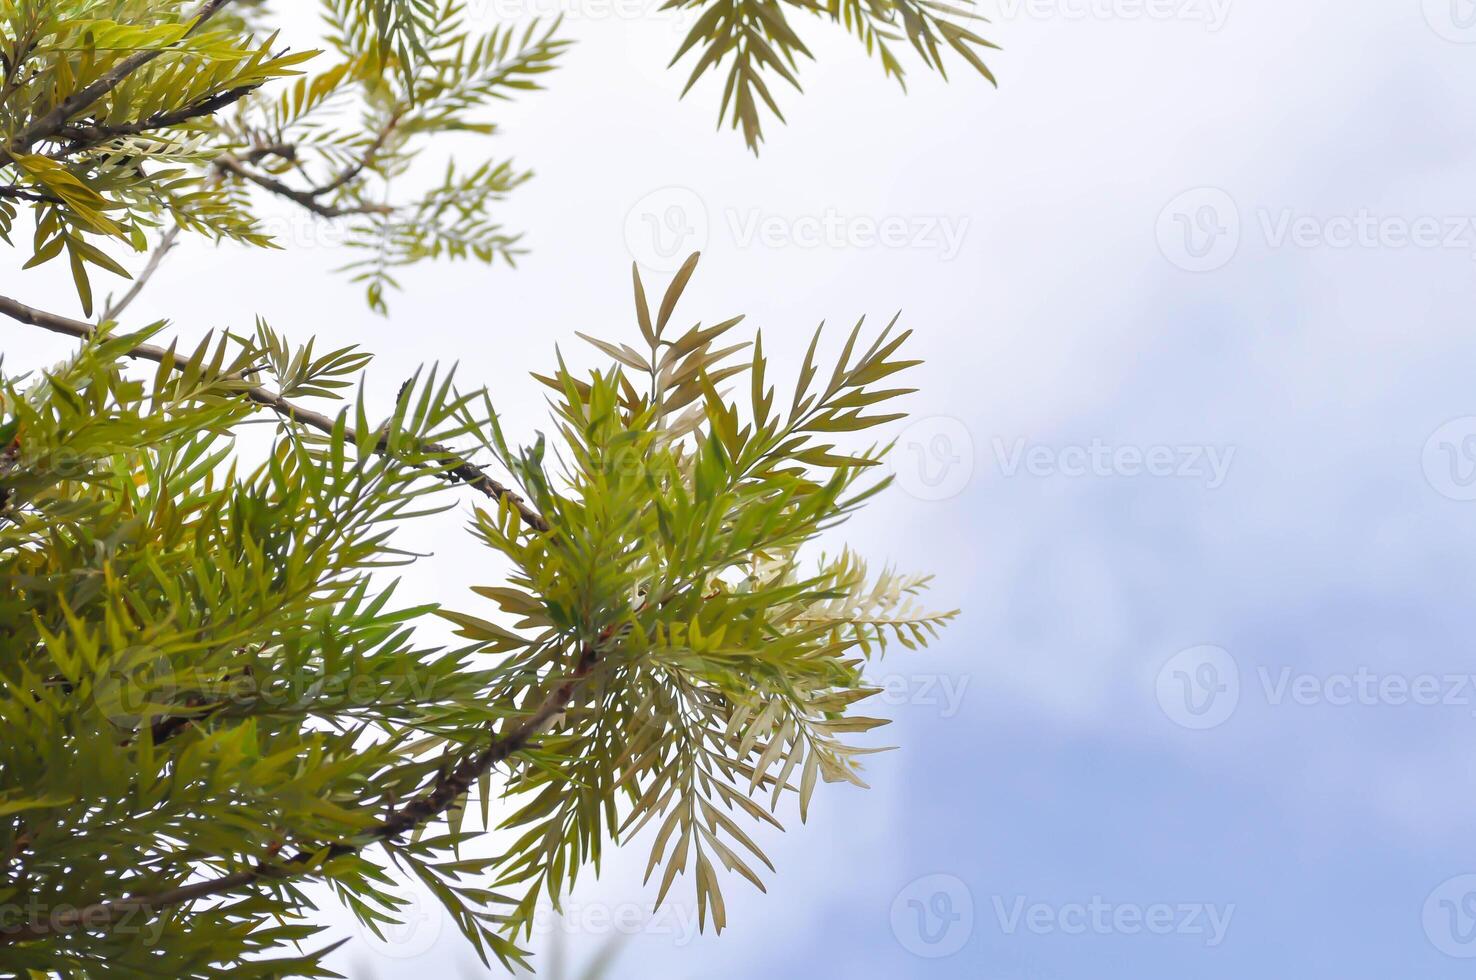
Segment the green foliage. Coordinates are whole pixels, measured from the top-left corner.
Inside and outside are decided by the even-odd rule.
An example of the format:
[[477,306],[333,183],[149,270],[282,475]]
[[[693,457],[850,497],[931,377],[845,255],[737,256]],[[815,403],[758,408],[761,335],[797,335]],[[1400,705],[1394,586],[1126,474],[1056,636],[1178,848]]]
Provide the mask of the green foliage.
[[0,0],[0,235],[7,243],[21,207],[34,211],[33,266],[66,255],[86,314],[93,313],[92,269],[128,277],[108,243],[143,252],[151,230],[169,222],[189,231],[260,246],[272,245],[247,188],[277,194],[323,220],[349,220],[348,245],[373,251],[374,258],[349,265],[379,311],[394,268],[437,257],[512,260],[518,239],[487,217],[487,210],[528,175],[506,162],[478,164],[403,202],[389,199],[389,182],[407,175],[413,158],[432,138],[449,133],[492,134],[486,105],[534,89],[566,45],[552,35],[555,25],[474,33],[465,26],[460,3],[324,0],[327,52],[286,50],[277,36],[250,33],[267,15],[259,6],[246,7],[244,17],[215,16],[230,0],[211,0],[197,9],[173,0],[74,0],[68,3]]
[[[7,736],[0,744],[5,877],[0,896],[8,928],[30,909],[57,910],[128,893],[164,891],[200,874],[272,859],[286,841],[337,840],[372,825],[376,806],[411,792],[433,767],[406,754],[406,742],[442,723],[443,703],[459,702],[458,719],[498,717],[475,699],[489,681],[462,650],[424,649],[414,641],[413,622],[429,610],[393,606],[394,585],[371,582],[370,571],[409,558],[388,540],[394,525],[425,511],[427,495],[440,489],[405,446],[461,432],[448,382],[427,378],[385,425],[397,456],[376,455],[365,438],[309,438],[293,426],[282,427],[262,462],[243,475],[233,459],[233,433],[252,415],[238,374],[269,351],[224,342],[199,348],[178,371],[161,370],[151,382],[126,378],[117,361],[147,335],[101,337],[24,389],[7,382],[3,404],[13,440],[3,471],[5,507],[0,523],[1,712]],[[274,926],[274,918],[299,918],[300,897],[285,888],[212,909],[167,910],[157,918],[138,913],[108,932],[55,944],[11,946],[0,955],[8,967],[91,972],[106,962],[116,974],[188,976],[277,945],[305,929]],[[339,355],[283,381],[320,389],[334,384],[356,361]],[[367,866],[344,868],[345,882],[383,880]]]
[[925,66],[945,75],[944,50],[949,48],[992,84],[996,80],[979,51],[998,47],[964,26],[969,20],[983,20],[966,6],[939,0],[666,0],[663,9],[701,10],[672,60],[673,66],[690,52],[699,52],[682,94],[690,90],[706,72],[727,65],[719,114],[719,126],[726,116],[734,129],[741,127],[747,146],[756,154],[762,138],[761,105],[783,121],[783,115],[765,78],[773,75],[799,90],[799,58],[813,58],[786,14],[795,9],[841,24],[879,58],[884,72],[903,85],[905,70],[893,46],[904,42],[914,48]]
[[[273,30],[268,4],[243,0],[0,0],[0,239],[10,244],[22,209],[32,212],[31,266],[66,257],[86,316],[93,315],[95,272],[128,278],[127,255],[148,250],[151,234],[166,227],[256,246],[275,245],[261,219],[259,197],[270,194],[305,209],[314,220],[346,222],[346,242],[367,256],[344,267],[381,313],[399,267],[437,258],[514,262],[521,235],[506,230],[490,212],[530,173],[505,160],[485,160],[430,182],[413,173],[412,162],[434,139],[451,133],[492,135],[489,106],[537,88],[568,47],[552,24],[498,25],[484,34],[471,29],[458,0],[322,0],[325,50],[291,50]],[[884,71],[901,81],[904,69],[893,48],[905,39],[928,67],[944,72],[943,51],[949,48],[993,81],[977,50],[993,46],[964,27],[968,10],[935,0],[758,0],[669,0],[665,7],[700,11],[674,60],[696,52],[688,90],[709,70],[727,66],[720,108],[755,152],[762,137],[760,104],[780,114],[765,77],[774,75],[798,87],[798,60],[810,55],[786,14],[798,8],[840,24],[880,57]],[[406,183],[427,189],[403,198]]]
[[[390,418],[371,422],[362,396],[322,432],[276,404],[278,392],[333,397],[365,360],[357,351],[293,350],[268,326],[167,357],[150,378],[133,377],[119,363],[153,334],[96,333],[66,365],[4,386],[0,483],[0,711],[9,736],[0,745],[0,906],[4,930],[125,896],[154,896],[154,904],[93,928],[68,928],[0,947],[0,961],[13,968],[118,975],[314,974],[321,950],[270,965],[256,958],[316,933],[299,882],[321,876],[367,925],[391,919],[400,900],[362,847],[379,841],[443,901],[479,952],[515,964],[541,897],[557,902],[604,850],[649,830],[659,900],[684,873],[716,929],[725,923],[719,866],[762,886],[753,824],[772,824],[791,793],[803,818],[818,780],[857,782],[862,748],[849,739],[883,722],[850,713],[869,694],[863,664],[893,639],[913,647],[948,618],[912,606],[923,580],[885,574],[871,581],[855,556],[812,554],[818,538],[886,484],[866,479],[883,450],[840,447],[845,436],[900,417],[880,409],[905,390],[877,386],[914,363],[897,357],[906,335],[886,328],[863,350],[859,323],[832,370],[820,371],[813,343],[792,396],[777,403],[760,343],[729,343],[738,319],[673,331],[673,307],[694,265],[688,263],[653,314],[636,279],[641,348],[595,340],[616,363],[582,376],[560,361],[554,373],[556,467],[545,444],[509,447],[486,392],[461,393],[433,369],[405,387]],[[471,530],[511,571],[452,608],[398,608],[383,568],[413,560],[395,529],[453,503],[451,442],[471,439],[513,474],[550,529],[530,528],[507,495],[475,512]],[[275,434],[251,465],[235,438],[265,405],[279,408]],[[503,853],[473,859],[460,851],[477,826],[515,828],[518,839]],[[400,828],[441,825],[407,841],[383,821],[402,802],[437,798],[445,804]],[[447,648],[419,641],[431,613],[450,621],[463,641]],[[201,877],[230,886],[190,900],[170,897]],[[480,761],[490,738],[508,762],[500,777]],[[722,392],[744,379],[742,404]]]
[[[862,327],[858,324],[824,387],[816,386],[813,343],[788,411],[776,411],[760,342],[747,360],[734,360],[749,344],[725,344],[738,319],[670,333],[671,308],[694,264],[689,261],[653,319],[636,278],[638,316],[647,350],[592,341],[617,362],[584,380],[563,366],[544,382],[560,393],[556,410],[562,467],[549,473],[541,452],[514,455],[495,437],[489,448],[520,475],[533,503],[555,526],[551,535],[523,536],[506,512],[478,511],[475,532],[514,566],[507,585],[478,591],[523,628],[510,630],[462,613],[444,612],[466,637],[505,652],[508,681],[498,700],[523,704],[573,664],[597,663],[600,696],[583,709],[566,711],[563,728],[514,773],[507,790],[520,808],[500,825],[523,834],[495,868],[501,883],[526,889],[505,922],[528,930],[541,892],[556,900],[587,860],[597,861],[604,841],[622,841],[655,822],[650,870],[664,863],[658,902],[684,868],[693,875],[701,915],[721,930],[725,917],[713,861],[763,887],[753,864],[771,865],[738,821],[771,822],[785,790],[796,791],[803,816],[817,778],[856,781],[858,749],[842,739],[883,722],[844,714],[848,705],[871,694],[860,674],[868,647],[883,648],[890,632],[910,645],[947,618],[905,608],[905,599],[922,583],[885,576],[874,588],[854,557],[805,562],[802,550],[887,482],[859,485],[880,451],[841,452],[827,439],[901,417],[867,412],[896,394],[869,387],[914,363],[893,357],[907,337],[883,331],[866,352],[851,358]],[[726,401],[716,386],[747,371],[751,378],[746,406]]]
[[[87,324],[0,297],[0,315],[79,339],[74,355],[47,370],[16,376],[0,366],[0,873],[0,971],[75,977],[320,976],[328,950],[304,886],[321,881],[371,931],[404,906],[385,856],[439,897],[483,961],[521,966],[538,903],[558,903],[608,848],[643,839],[658,902],[682,879],[717,930],[727,922],[721,886],[732,874],[764,888],[758,829],[807,812],[819,781],[861,783],[862,735],[883,722],[854,712],[870,694],[865,665],[889,646],[925,644],[949,618],[916,604],[927,578],[869,572],[851,550],[823,551],[832,530],[885,486],[874,431],[896,421],[906,331],[855,326],[828,367],[817,330],[791,389],[780,398],[760,336],[738,337],[741,318],[679,328],[674,311],[697,262],[693,255],[653,307],[635,275],[636,328],[624,339],[587,338],[603,366],[581,372],[560,356],[539,380],[552,391],[551,430],[528,447],[509,443],[490,395],[430,366],[404,384],[386,415],[362,394],[368,353],[293,345],[269,324],[208,337],[190,352],[154,343],[166,325],[120,326],[135,288]],[[536,87],[566,47],[553,24],[470,32],[458,4],[444,0],[324,0],[325,51],[291,51],[272,32],[269,5],[241,0],[0,0],[0,238],[11,244],[29,211],[31,267],[65,256],[89,317],[96,269],[127,276],[116,256],[160,240],[135,286],[140,287],[181,232],[268,246],[257,208],[269,196],[345,227],[362,256],[346,269],[380,311],[401,267],[430,258],[512,262],[519,240],[494,219],[495,205],[528,176],[505,161],[484,160],[422,176],[416,159],[437,136],[493,133],[487,106]],[[711,5],[683,49],[705,41],[697,74],[731,57],[728,96],[752,146],[763,70],[788,75],[802,49],[777,6]],[[467,530],[486,550],[486,582],[441,605],[399,603],[395,569],[424,559],[434,514],[463,503],[479,493]],[[845,24],[899,76],[887,26],[900,15],[908,41],[939,71],[941,42],[980,66],[947,7],[899,3],[804,8]],[[482,833],[501,828],[510,843],[488,855]]]

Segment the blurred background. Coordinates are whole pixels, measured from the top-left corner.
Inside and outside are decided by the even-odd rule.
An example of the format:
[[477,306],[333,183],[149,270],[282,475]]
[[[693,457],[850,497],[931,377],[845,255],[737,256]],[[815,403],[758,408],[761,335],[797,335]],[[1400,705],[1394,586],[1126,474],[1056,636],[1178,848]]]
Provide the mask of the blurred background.
[[[430,263],[407,272],[383,319],[333,269],[349,259],[332,229],[281,208],[282,254],[188,244],[170,257],[129,316],[172,318],[182,337],[263,317],[292,337],[374,350],[373,389],[386,403],[415,362],[458,360],[463,381],[490,387],[510,433],[528,439],[547,417],[532,371],[578,345],[573,331],[634,336],[628,269],[633,258],[657,292],[690,250],[704,255],[677,317],[710,322],[742,312],[790,372],[816,324],[893,316],[915,330],[914,422],[897,426],[896,487],[835,535],[869,557],[936,574],[933,605],[964,610],[934,649],[897,652],[873,666],[892,752],[872,757],[869,789],[823,786],[807,823],[761,840],[778,867],[765,896],[729,875],[727,931],[698,936],[692,899],[680,884],[659,911],[641,881],[647,842],[627,847],[539,924],[536,962],[567,977],[605,956],[610,977],[1469,977],[1476,954],[1476,660],[1472,646],[1476,584],[1476,126],[1456,120],[1476,84],[1476,2],[1299,0],[983,0],[999,90],[960,70],[950,84],[913,70],[906,95],[841,31],[816,21],[802,34],[817,55],[756,160],[732,131],[713,132],[719,90],[706,83],[678,102],[685,71],[663,69],[689,23],[652,0],[486,0],[467,9],[491,24],[561,13],[576,45],[542,91],[506,108],[495,140],[445,146],[448,156],[511,155],[537,173],[500,212],[531,250],[516,269]],[[487,975],[449,921],[428,898],[384,941],[361,933],[326,895],[323,910],[350,940],[330,962],[356,979]],[[469,500],[405,578],[410,595],[456,601],[495,577],[461,526]],[[76,316],[63,268],[22,273],[6,254],[4,293]],[[7,324],[0,331],[7,367],[42,366],[67,352],[69,342]],[[308,46],[315,19],[305,4],[282,14]]]

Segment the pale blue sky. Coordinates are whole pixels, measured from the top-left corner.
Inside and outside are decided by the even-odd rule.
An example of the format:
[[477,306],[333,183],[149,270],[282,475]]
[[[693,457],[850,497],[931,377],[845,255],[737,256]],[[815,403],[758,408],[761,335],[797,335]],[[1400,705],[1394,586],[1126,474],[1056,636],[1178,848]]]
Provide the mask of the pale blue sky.
[[[539,172],[505,210],[534,251],[515,273],[445,265],[411,273],[388,321],[369,316],[350,287],[324,275],[342,256],[316,237],[294,259],[197,248],[174,259],[135,310],[178,318],[187,333],[264,314],[280,329],[378,350],[388,390],[411,361],[440,356],[498,392],[514,432],[543,424],[541,396],[525,376],[576,330],[630,330],[628,262],[662,263],[647,233],[658,226],[706,256],[683,307],[695,319],[747,312],[782,358],[819,322],[902,312],[925,358],[898,488],[838,535],[878,558],[937,573],[937,604],[965,610],[936,649],[889,658],[874,671],[891,684],[889,753],[871,766],[871,791],[826,786],[809,824],[773,840],[770,894],[731,882],[725,935],[691,938],[686,893],[623,943],[615,977],[1450,977],[1470,975],[1476,907],[1476,764],[1472,594],[1476,594],[1476,502],[1466,502],[1476,437],[1476,132],[1464,108],[1476,83],[1476,7],[1467,0],[1401,0],[1359,5],[1320,0],[989,0],[999,92],[960,74],[949,87],[918,74],[905,98],[846,40],[815,24],[817,64],[756,162],[734,134],[712,132],[717,92],[700,89],[678,104],[679,75],[660,70],[680,34],[669,15],[601,16],[641,5],[509,2],[474,10],[567,9],[577,45],[549,90],[512,107],[498,148]],[[353,977],[480,976],[455,931],[429,910],[417,930],[392,946],[355,940],[335,961]],[[567,944],[577,963],[648,905],[640,841],[581,892]],[[475,584],[476,549],[457,540],[408,584],[428,596]],[[65,347],[4,328],[7,363],[56,357]],[[47,306],[48,274],[6,274],[7,293]],[[1230,664],[1240,679],[1237,700],[1205,701]],[[906,241],[888,248],[869,236],[890,221]],[[1161,935],[1132,923],[1167,915]]]

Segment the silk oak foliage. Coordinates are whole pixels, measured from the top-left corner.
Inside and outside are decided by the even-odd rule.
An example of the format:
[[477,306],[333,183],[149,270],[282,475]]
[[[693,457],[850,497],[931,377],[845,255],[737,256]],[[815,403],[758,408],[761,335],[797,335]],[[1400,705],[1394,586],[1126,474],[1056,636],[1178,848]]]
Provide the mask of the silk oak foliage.
[[[322,0],[321,48],[295,47],[272,27],[271,9],[260,0],[0,0],[0,239],[10,242],[19,210],[35,212],[31,262],[68,261],[85,314],[94,314],[94,275],[130,277],[126,259],[149,248],[151,235],[166,236],[166,248],[180,231],[257,245],[276,243],[260,212],[260,198],[270,194],[342,226],[343,237],[363,256],[344,267],[380,312],[399,268],[434,258],[513,263],[521,252],[520,235],[497,221],[494,207],[530,175],[507,158],[425,173],[411,164],[437,135],[495,133],[488,107],[539,87],[567,50],[558,22],[491,25],[457,0]],[[771,87],[775,78],[798,89],[800,64],[811,57],[794,23],[799,16],[826,19],[855,35],[900,82],[906,46],[928,67],[943,73],[948,51],[993,81],[978,52],[993,46],[965,25],[976,18],[967,7],[935,0],[668,0],[662,9],[695,18],[672,62],[692,60],[687,90],[710,71],[722,74],[720,120],[728,118],[755,152],[762,138],[761,109],[781,115]]]
[[[835,541],[835,527],[885,487],[883,431],[901,418],[908,330],[859,324],[827,343],[817,330],[794,378],[775,379],[761,337],[736,318],[693,325],[676,311],[698,261],[694,255],[655,298],[635,272],[633,325],[586,339],[592,371],[557,355],[535,378],[550,394],[547,433],[526,446],[508,440],[493,397],[437,365],[419,370],[386,406],[366,395],[367,351],[300,345],[259,319],[182,347],[165,322],[131,324],[127,306],[182,234],[271,246],[256,208],[268,196],[346,229],[362,257],[347,269],[380,310],[401,266],[432,258],[512,261],[519,247],[490,211],[526,175],[505,161],[447,167],[407,197],[394,194],[438,135],[492,132],[488,106],[536,86],[565,49],[555,24],[471,30],[459,5],[427,0],[325,0],[322,51],[294,50],[273,32],[267,4],[217,0],[0,0],[0,233],[38,263],[68,261],[88,321],[0,297],[8,333],[42,327],[77,340],[64,362],[24,371],[0,361],[0,971],[42,977],[326,976],[331,943],[307,887],[321,884],[371,932],[398,921],[407,874],[435,895],[483,961],[523,966],[539,903],[558,904],[617,845],[646,849],[648,883],[658,903],[680,886],[694,896],[702,925],[725,926],[724,888],[740,877],[761,890],[773,867],[759,840],[796,814],[803,821],[820,782],[860,783],[868,733],[866,665],[892,645],[921,646],[951,618],[920,604],[928,578],[875,569]],[[735,58],[734,99],[802,51],[777,6],[706,5],[683,50],[702,49],[700,71]],[[462,593],[430,606],[400,601],[397,575],[424,557],[435,514],[473,501],[466,529],[486,552]],[[943,6],[801,6],[854,30],[895,74],[890,23],[936,68],[942,44],[962,52]],[[128,274],[115,255],[149,251],[133,287],[94,310],[93,273]]]

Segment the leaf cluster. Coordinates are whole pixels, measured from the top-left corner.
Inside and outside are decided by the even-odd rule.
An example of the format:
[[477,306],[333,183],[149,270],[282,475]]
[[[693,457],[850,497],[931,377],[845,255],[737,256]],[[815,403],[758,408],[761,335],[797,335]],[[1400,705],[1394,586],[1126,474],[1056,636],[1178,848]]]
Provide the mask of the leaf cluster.
[[[321,975],[322,944],[302,884],[322,879],[367,928],[380,929],[405,903],[372,845],[436,894],[482,957],[519,965],[539,901],[559,902],[607,849],[647,835],[658,901],[683,877],[694,887],[703,925],[725,926],[724,870],[764,887],[763,827],[778,828],[791,798],[803,820],[820,781],[861,782],[862,734],[884,722],[853,712],[872,693],[864,667],[891,642],[925,643],[949,617],[916,606],[925,578],[868,574],[856,555],[818,551],[822,536],[887,484],[871,476],[887,447],[850,441],[892,421],[906,333],[889,326],[866,343],[859,323],[826,369],[817,331],[791,393],[779,400],[761,340],[735,340],[740,318],[676,328],[676,304],[696,265],[694,255],[653,309],[636,274],[636,345],[589,337],[608,366],[580,373],[560,357],[542,381],[553,394],[550,438],[513,447],[486,392],[460,393],[450,376],[431,368],[404,385],[388,418],[373,419],[362,392],[318,424],[284,396],[341,399],[367,362],[363,352],[294,347],[269,326],[206,340],[190,352],[146,347],[161,325],[133,334],[96,330],[68,362],[0,387],[0,827],[0,965],[81,976]],[[392,569],[418,558],[400,540],[450,503],[467,460],[446,447],[468,443],[514,476],[526,500],[503,490],[468,525],[499,574],[445,605],[398,606]],[[489,854],[468,845],[494,827],[509,831],[507,846]],[[450,624],[455,640],[430,645],[433,617]],[[124,365],[145,350],[159,366],[141,376]],[[244,438],[269,409],[269,439]]]

